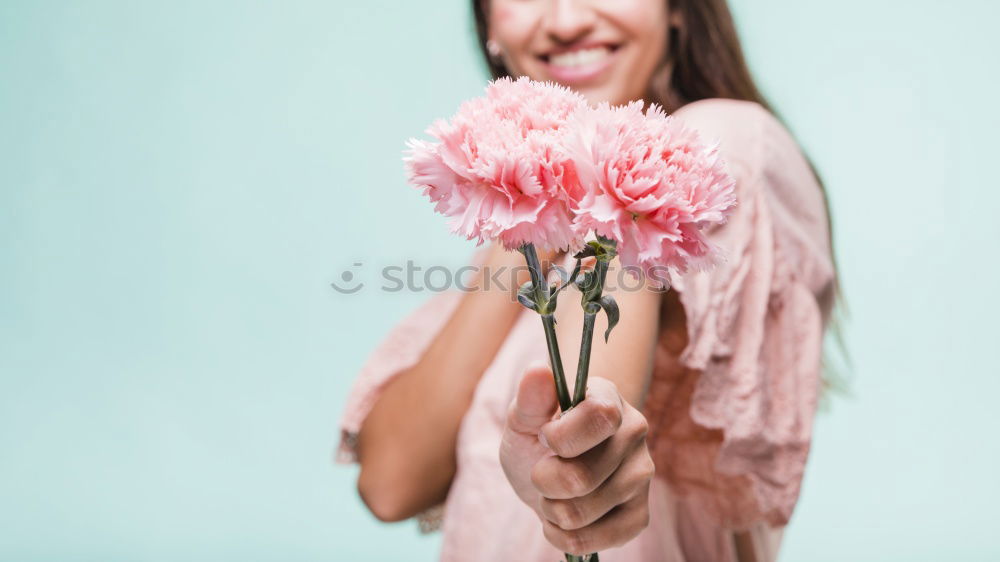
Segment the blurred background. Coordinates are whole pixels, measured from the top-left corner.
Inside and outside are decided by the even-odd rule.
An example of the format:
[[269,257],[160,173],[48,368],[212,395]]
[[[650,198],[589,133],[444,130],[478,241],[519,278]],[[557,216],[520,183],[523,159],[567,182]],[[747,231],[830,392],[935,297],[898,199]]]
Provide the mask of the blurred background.
[[[383,526],[370,516],[354,493],[355,468],[331,464],[339,414],[355,373],[386,329],[428,295],[416,292],[339,294],[329,286],[346,271],[370,287],[379,266],[404,261],[462,265],[472,247],[452,236],[417,191],[405,186],[400,158],[404,140],[481,90],[487,80],[476,54],[467,1],[133,1],[5,0],[0,3],[0,561],[435,560],[440,536],[420,536],[413,522]],[[731,0],[747,53],[760,83],[818,166],[831,193],[837,249],[851,316],[844,329],[855,364],[848,387],[820,417],[804,490],[781,554],[781,561],[998,560],[995,509],[1000,499],[996,348],[1000,187],[997,178],[997,2]]]

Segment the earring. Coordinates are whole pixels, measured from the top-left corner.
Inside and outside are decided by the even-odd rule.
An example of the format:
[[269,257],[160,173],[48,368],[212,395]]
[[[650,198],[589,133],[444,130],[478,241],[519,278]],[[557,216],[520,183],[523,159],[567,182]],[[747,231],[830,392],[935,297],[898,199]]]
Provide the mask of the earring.
[[499,44],[494,40],[491,39],[486,42],[486,47],[487,51],[492,58],[496,59],[500,58],[501,54],[501,50]]

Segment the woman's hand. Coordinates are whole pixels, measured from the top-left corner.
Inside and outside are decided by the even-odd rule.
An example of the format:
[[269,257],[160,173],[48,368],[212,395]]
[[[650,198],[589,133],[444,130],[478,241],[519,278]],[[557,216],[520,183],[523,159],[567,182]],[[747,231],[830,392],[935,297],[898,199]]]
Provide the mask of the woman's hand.
[[506,475],[518,496],[538,514],[542,521],[544,535],[552,545],[567,553],[582,555],[622,545],[640,533],[648,524],[648,492],[655,469],[646,444],[647,422],[641,413],[624,400],[613,383],[606,379],[590,376],[586,400],[554,420],[558,407],[551,371],[545,367],[528,369],[520,383],[517,395],[508,412],[500,453],[500,460]]

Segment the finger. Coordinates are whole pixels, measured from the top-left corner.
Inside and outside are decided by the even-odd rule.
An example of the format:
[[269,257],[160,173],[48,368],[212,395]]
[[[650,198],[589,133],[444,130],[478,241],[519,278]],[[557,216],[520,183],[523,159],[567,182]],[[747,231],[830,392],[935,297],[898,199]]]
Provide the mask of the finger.
[[566,412],[558,419],[544,425],[541,430],[550,448],[560,457],[569,458],[575,457],[593,448],[616,433],[622,422],[624,405],[616,386],[609,380],[597,377],[590,378],[585,400]]
[[543,497],[539,504],[541,513],[544,518],[563,530],[576,530],[588,526],[597,521],[619,505],[627,502],[639,494],[646,491],[654,474],[655,467],[646,447],[636,447],[629,456],[614,473],[592,493],[582,497],[569,499],[552,499]]
[[550,421],[558,406],[558,401],[551,371],[547,366],[536,366],[528,369],[520,381],[516,397],[508,411],[507,422],[508,428],[515,432],[534,436],[538,434],[542,426]]
[[619,467],[626,458],[637,448],[645,449],[644,440],[649,427],[643,415],[629,406],[626,418],[615,435],[582,454],[572,458],[565,458],[558,456],[547,456],[542,458],[532,467],[531,476],[532,483],[542,496],[551,499],[564,499],[581,498],[593,492],[607,480]]
[[649,525],[648,491],[639,494],[627,502],[617,507],[596,522],[584,528],[575,530],[564,530],[548,521],[543,521],[543,532],[548,542],[557,548],[569,554],[582,555],[605,550],[623,545],[632,539]]

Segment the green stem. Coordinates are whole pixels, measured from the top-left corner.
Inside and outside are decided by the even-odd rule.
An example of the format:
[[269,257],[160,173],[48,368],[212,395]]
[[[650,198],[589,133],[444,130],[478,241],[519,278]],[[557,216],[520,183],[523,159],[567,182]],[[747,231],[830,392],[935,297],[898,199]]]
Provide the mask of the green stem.
[[564,412],[569,409],[572,405],[556,336],[554,317],[550,314],[541,315],[543,327],[545,334],[548,349],[549,357],[555,382],[560,409]]
[[558,399],[561,411],[565,411],[570,408],[572,404],[559,349],[555,329],[555,320],[552,313],[548,311],[549,301],[549,289],[544,277],[535,247],[531,244],[525,244],[520,248],[526,259],[535,295],[535,301],[539,307],[543,328],[545,334],[550,363],[552,370]]
[[577,370],[577,375],[575,383],[574,394],[572,403],[574,406],[583,401],[586,395],[586,391],[594,329],[597,312],[585,312],[584,319],[580,353]]
[[534,245],[529,243],[522,246],[522,252],[525,256],[535,293],[536,301],[540,305],[548,301],[548,286],[545,280],[537,253]]
[[596,316],[600,309],[597,303],[601,298],[609,266],[609,262],[599,259],[595,265],[594,286],[585,288],[583,300],[583,307],[585,312],[582,338],[572,405],[577,405],[585,399]]

